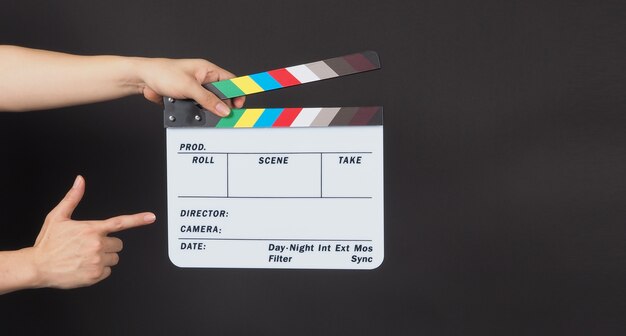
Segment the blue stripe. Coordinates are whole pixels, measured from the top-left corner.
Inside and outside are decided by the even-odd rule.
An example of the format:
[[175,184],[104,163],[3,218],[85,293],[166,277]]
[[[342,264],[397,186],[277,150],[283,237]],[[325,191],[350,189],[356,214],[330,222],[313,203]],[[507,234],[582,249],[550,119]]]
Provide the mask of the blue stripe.
[[271,90],[275,89],[282,88],[282,85],[276,81],[273,77],[266,72],[261,72],[263,73],[258,73],[250,75],[249,76],[260,86],[265,90]]
[[282,108],[267,108],[257,120],[253,127],[272,127],[272,126],[278,117],[279,117],[283,110]]

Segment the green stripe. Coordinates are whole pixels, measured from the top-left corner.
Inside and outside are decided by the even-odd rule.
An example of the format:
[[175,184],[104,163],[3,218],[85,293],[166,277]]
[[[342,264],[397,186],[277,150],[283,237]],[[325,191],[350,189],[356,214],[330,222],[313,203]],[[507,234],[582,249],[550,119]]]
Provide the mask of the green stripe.
[[244,95],[246,94],[230,80],[222,80],[224,81],[213,82],[212,85],[214,86],[220,91],[228,98]]
[[247,109],[232,109],[230,115],[226,117],[224,117],[219,121],[215,127],[218,128],[233,128],[234,126],[244,113]]

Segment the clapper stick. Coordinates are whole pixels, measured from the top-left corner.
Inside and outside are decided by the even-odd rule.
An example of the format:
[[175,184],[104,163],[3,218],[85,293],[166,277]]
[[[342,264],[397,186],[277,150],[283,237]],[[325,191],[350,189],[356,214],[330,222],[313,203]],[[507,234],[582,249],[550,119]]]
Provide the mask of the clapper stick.
[[373,70],[380,69],[380,61],[377,53],[373,51],[367,51],[299,65],[282,68],[234,78],[206,84],[203,86],[222,99],[227,99],[273,90],[341,76],[349,75]]
[[[289,127],[339,126],[354,125],[382,125],[382,107],[378,106],[352,107],[328,107],[306,108],[299,107],[285,108],[255,108],[233,109],[228,117],[222,118],[207,111],[191,100],[176,100],[172,98],[164,98],[164,127],[201,127],[234,128]],[[202,85],[221,99],[228,99],[338,77],[345,76],[380,69],[380,61],[377,53],[372,50],[304,64],[286,67],[206,84]]]

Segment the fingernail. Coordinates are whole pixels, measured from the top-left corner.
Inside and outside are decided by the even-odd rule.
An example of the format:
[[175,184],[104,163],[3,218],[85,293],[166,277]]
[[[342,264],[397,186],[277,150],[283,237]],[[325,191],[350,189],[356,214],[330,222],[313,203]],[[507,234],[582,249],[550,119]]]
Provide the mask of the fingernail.
[[218,113],[224,117],[228,116],[230,113],[230,109],[223,103],[221,102],[216,105],[216,109]]
[[150,215],[145,215],[144,217],[144,221],[148,222],[152,222],[156,220],[156,216],[153,214],[148,214]]
[[79,186],[81,181],[80,182],[81,178],[80,180],[80,175],[78,175],[75,179],[74,183],[73,184],[72,188],[75,188]]

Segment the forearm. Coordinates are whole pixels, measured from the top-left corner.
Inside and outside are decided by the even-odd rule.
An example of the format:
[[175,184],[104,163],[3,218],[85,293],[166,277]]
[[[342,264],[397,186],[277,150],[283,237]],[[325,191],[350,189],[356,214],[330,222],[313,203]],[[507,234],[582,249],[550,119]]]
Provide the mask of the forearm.
[[4,251],[0,252],[0,294],[4,294],[10,292],[23,289],[39,287],[39,281],[37,272],[32,259],[32,247],[14,251]]
[[143,89],[142,84],[138,77],[138,66],[142,62],[142,58],[137,58],[117,56],[82,56],[11,46],[0,46],[0,111],[21,111],[45,109],[103,101],[141,93]]

